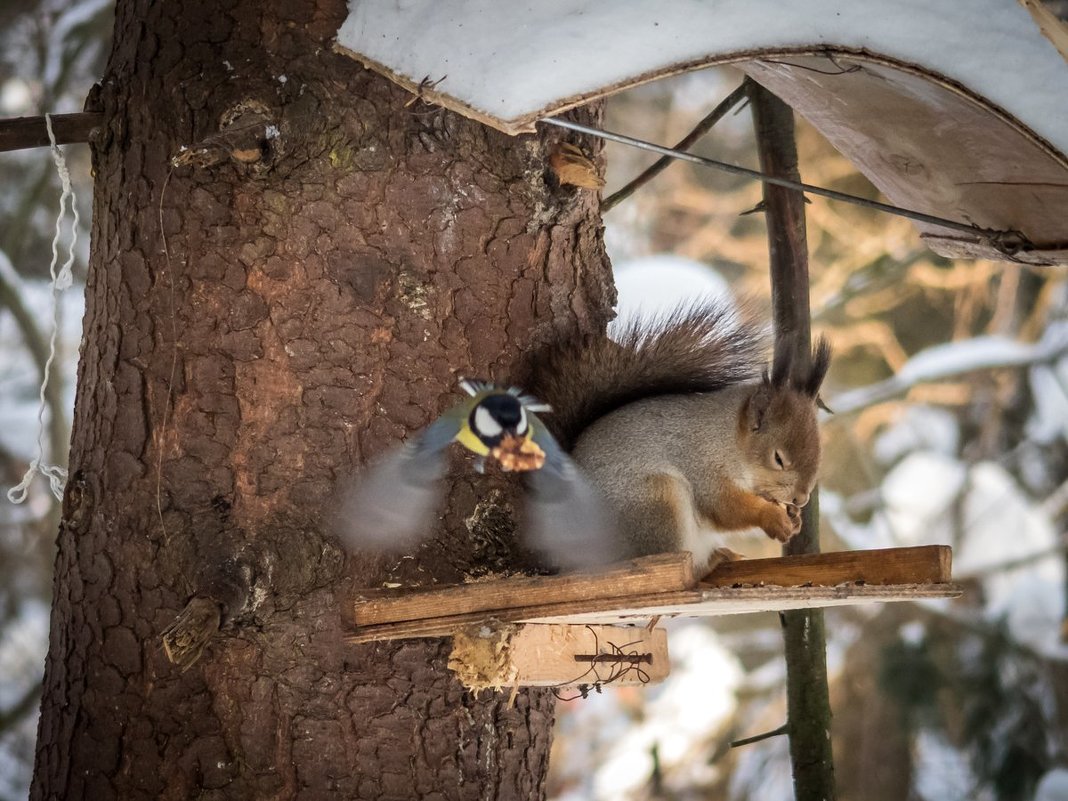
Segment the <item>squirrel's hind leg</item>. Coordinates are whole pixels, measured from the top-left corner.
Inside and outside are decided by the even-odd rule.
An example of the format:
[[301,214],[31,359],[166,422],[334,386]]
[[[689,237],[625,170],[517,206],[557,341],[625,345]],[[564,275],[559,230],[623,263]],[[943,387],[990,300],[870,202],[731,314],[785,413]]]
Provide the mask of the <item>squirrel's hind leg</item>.
[[645,476],[624,512],[625,532],[635,555],[641,555],[688,550],[694,551],[695,565],[701,570],[709,548],[700,548],[700,526],[696,517],[692,489],[685,477],[673,472],[655,472]]
[[641,531],[649,533],[658,544],[656,550],[644,549],[641,554],[668,551],[688,551],[692,552],[695,571],[702,578],[710,573],[723,562],[744,559],[743,555],[723,545],[727,534],[700,516],[691,483],[683,475],[670,471],[662,471],[646,476]]

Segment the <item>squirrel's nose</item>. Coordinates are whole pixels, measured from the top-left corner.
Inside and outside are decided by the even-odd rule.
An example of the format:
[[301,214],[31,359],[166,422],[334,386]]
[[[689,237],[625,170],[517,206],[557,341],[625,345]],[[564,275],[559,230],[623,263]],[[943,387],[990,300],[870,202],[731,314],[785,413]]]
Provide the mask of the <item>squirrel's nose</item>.
[[804,507],[807,503],[809,499],[809,493],[805,492],[802,492],[795,495],[793,499],[793,504],[799,507]]

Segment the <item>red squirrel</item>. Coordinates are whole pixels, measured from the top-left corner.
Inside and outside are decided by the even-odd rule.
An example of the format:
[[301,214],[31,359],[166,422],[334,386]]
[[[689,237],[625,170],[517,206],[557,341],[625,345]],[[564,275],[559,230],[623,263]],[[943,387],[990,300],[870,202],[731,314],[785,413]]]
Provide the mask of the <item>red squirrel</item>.
[[618,530],[617,556],[630,557],[670,551],[692,551],[697,569],[710,569],[721,560],[738,556],[725,547],[724,533],[756,527],[783,543],[800,531],[800,510],[808,501],[817,477],[821,452],[817,416],[820,386],[829,367],[830,349],[824,338],[818,341],[809,361],[792,360],[787,346],[779,348],[767,373],[761,328],[724,304],[708,302],[679,310],[661,320],[629,324],[612,341],[605,336],[551,345],[535,355],[530,389],[553,409],[546,422],[606,502]]

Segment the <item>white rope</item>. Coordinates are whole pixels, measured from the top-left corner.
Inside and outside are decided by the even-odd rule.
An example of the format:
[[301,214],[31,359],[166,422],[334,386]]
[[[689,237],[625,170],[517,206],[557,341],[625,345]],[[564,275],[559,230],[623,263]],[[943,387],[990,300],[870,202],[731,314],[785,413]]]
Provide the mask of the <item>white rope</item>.
[[[49,345],[49,355],[44,367],[39,395],[37,452],[20,484],[8,490],[7,497],[13,504],[23,503],[36,472],[48,478],[52,493],[58,500],[62,499],[68,474],[65,468],[44,463],[43,458],[44,417],[46,409],[46,392],[53,362],[55,358],[59,321],[59,292],[70,287],[73,282],[72,268],[75,258],[79,218],[69,172],[64,157],[57,144],[52,125],[51,115],[45,114],[45,120],[52,154],[62,186],[62,190],[52,247],[52,256],[50,267],[52,306],[52,326]],[[57,272],[61,228],[66,215],[65,205],[68,200],[73,214],[72,235],[66,260]],[[51,443],[55,448],[62,443]]]

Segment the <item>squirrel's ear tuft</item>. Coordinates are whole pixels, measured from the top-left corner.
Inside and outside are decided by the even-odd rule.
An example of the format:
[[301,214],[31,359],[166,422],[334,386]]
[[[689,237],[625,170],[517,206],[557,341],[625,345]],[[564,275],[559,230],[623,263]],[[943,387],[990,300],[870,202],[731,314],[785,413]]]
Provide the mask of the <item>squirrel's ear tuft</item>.
[[809,397],[818,398],[819,390],[828,371],[831,357],[831,348],[825,337],[820,336],[813,350],[810,369],[802,382],[799,382],[797,388]]
[[779,389],[789,386],[796,391],[813,398],[817,397],[820,388],[828,370],[831,354],[830,347],[825,337],[819,337],[812,353],[811,360],[793,358],[797,336],[788,334],[778,338],[775,348],[770,381],[772,387]]

